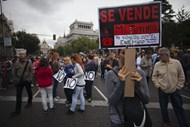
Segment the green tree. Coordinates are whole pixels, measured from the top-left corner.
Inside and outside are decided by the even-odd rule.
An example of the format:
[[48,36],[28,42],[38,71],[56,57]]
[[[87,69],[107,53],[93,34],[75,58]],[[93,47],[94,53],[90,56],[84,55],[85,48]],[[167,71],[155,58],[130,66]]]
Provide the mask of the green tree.
[[163,28],[162,31],[162,45],[168,47],[172,46],[173,45],[177,45],[177,44],[179,41],[178,34],[178,30],[177,30],[178,28],[177,23],[173,22],[166,22],[168,23],[164,23],[162,27]]
[[60,56],[64,56],[64,47],[63,46],[59,46],[56,50],[59,54]]
[[179,9],[176,15],[176,18],[179,24],[180,23],[181,23],[185,21],[190,19],[190,13],[189,12],[185,10],[185,6],[182,6],[180,9],[180,11]]
[[88,52],[93,49],[98,49],[98,43],[94,40],[90,40],[89,38],[85,37],[79,37],[79,38],[74,40],[69,44],[63,47],[64,49],[63,48],[64,52],[64,55],[69,55],[73,53],[86,52]]
[[67,55],[71,55],[73,52],[72,46],[69,44],[65,46],[64,47],[64,56]]
[[79,38],[75,40],[71,43],[72,47],[73,48],[75,52],[88,52],[90,50],[98,48],[98,44],[95,44],[97,43],[93,40],[88,39],[90,38],[84,37],[79,37]]
[[15,37],[17,37],[17,41],[15,38],[14,41],[14,47],[17,48],[22,48],[26,49],[28,54],[33,54],[40,49],[39,43],[40,45],[40,41],[39,39],[36,35],[27,33],[23,31],[17,31],[19,32],[15,33]]
[[185,10],[185,6],[182,6],[178,11],[176,15],[176,17],[178,26],[179,27],[175,30],[178,31],[178,46],[182,47],[186,47],[186,49],[188,45],[189,47],[190,33],[190,12],[189,12]]
[[176,38],[176,28],[177,28],[175,23],[173,19],[175,15],[175,13],[172,8],[172,5],[167,1],[169,0],[153,0],[156,1],[162,1],[162,45],[165,46],[170,46],[177,41],[173,38]]
[[186,47],[188,46],[189,48],[190,34],[190,19],[188,19],[184,21],[179,24],[178,25],[178,31],[177,29],[178,33],[178,38],[179,38],[178,42],[179,46],[184,47],[188,48]]
[[173,9],[172,10],[172,5],[170,4],[168,0],[162,0],[162,14],[163,14],[162,18],[162,22],[165,23],[169,22],[173,22],[175,21],[171,18],[175,17],[175,13]]

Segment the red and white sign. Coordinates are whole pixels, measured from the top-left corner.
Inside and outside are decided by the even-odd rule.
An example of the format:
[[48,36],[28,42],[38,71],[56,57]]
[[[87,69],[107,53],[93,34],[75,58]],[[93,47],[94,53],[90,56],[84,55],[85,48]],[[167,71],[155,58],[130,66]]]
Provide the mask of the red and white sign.
[[127,47],[133,46],[131,47],[154,46],[161,45],[161,2],[149,2],[151,3],[146,3],[135,5],[122,6],[118,7],[100,8],[99,11],[99,19],[100,35],[99,40],[100,44],[100,48],[115,48],[124,47],[129,46]]

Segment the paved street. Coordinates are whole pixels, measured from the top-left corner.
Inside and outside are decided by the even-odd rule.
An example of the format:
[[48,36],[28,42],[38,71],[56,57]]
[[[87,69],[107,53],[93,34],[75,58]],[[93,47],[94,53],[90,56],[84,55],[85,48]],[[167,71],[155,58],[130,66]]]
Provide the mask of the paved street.
[[[25,89],[23,92],[23,96],[22,113],[15,117],[11,118],[9,114],[11,112],[14,110],[15,102],[15,88],[10,88],[7,90],[0,90],[0,126],[3,127],[109,127],[110,125],[108,116],[107,111],[107,105],[105,93],[105,89],[104,80],[98,76],[95,80],[93,90],[93,101],[90,103],[86,102],[86,111],[83,113],[75,112],[75,115],[65,115],[69,107],[65,107],[64,100],[65,102],[65,97],[61,83],[58,88],[58,94],[60,97],[59,101],[55,103],[55,108],[56,108],[54,112],[48,112],[48,114],[43,113],[41,101],[40,94],[36,86],[33,87],[33,103],[32,108],[24,109],[24,105],[26,104],[27,96]],[[150,113],[153,123],[153,127],[162,127],[160,110],[158,102],[157,90],[151,83],[149,87],[150,89],[151,97],[150,102],[147,106],[149,109]],[[183,89],[181,92],[182,96],[183,96],[185,112],[187,116],[189,124],[190,126],[190,91]],[[169,105],[169,114],[172,122],[172,127],[179,127],[173,110],[172,109],[171,105]]]

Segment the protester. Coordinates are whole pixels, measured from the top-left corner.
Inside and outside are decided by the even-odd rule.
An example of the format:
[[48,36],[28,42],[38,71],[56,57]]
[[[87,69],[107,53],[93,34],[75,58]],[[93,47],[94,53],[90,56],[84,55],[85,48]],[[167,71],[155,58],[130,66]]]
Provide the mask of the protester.
[[[91,71],[94,71],[94,73],[96,69],[95,65],[96,67],[94,60],[93,59],[93,55],[92,54],[88,54],[87,57],[87,63],[85,65],[85,73],[87,73]],[[92,89],[93,81],[91,80],[85,80],[86,84],[85,87],[86,93],[86,97],[89,103],[90,102],[92,101]]]
[[155,49],[152,55],[152,65],[154,69],[155,64],[159,61],[159,57],[157,53],[157,50]]
[[74,78],[78,78],[77,84],[75,88],[74,87],[74,92],[72,96],[72,103],[70,108],[68,112],[66,113],[69,114],[73,114],[75,111],[75,109],[77,104],[77,100],[79,96],[80,102],[80,109],[79,109],[76,111],[82,112],[86,111],[85,110],[85,101],[83,93],[83,91],[85,84],[84,76],[83,67],[83,63],[81,58],[79,54],[75,54],[71,56],[71,58],[72,62],[75,67],[74,66],[75,75],[71,77]]
[[2,80],[1,86],[3,90],[7,90],[9,85],[12,71],[12,62],[7,58],[5,58],[5,60],[1,68]]
[[151,78],[152,70],[152,65],[153,67],[152,62],[152,57],[151,59],[152,53],[150,51],[146,51],[145,55],[141,60],[140,65],[139,65],[143,71],[144,71],[146,76],[147,82],[149,85],[149,79]]
[[99,67],[99,58],[97,54],[95,53],[94,52],[94,57],[95,69],[95,76],[97,76],[97,74]]
[[34,71],[33,75],[32,86],[37,85],[36,81],[37,82],[35,71],[36,67],[38,67],[39,63],[39,58],[37,56],[34,58],[33,67]]
[[104,78],[105,72],[105,59],[103,58],[101,58],[100,66],[101,72],[101,78]]
[[151,95],[149,95],[149,90],[147,84],[145,75],[143,71],[141,70],[134,70],[134,73],[132,73],[129,75],[130,71],[129,73],[125,64],[124,66],[125,58],[125,50],[124,49],[120,50],[119,51],[120,60],[121,66],[121,70],[119,66],[115,66],[112,70],[107,73],[105,82],[107,93],[108,103],[109,105],[108,110],[111,123],[111,127],[124,127],[125,121],[124,115],[123,112],[123,105],[124,97],[123,99],[124,92],[125,80],[127,76],[130,76],[131,74],[131,79],[135,81],[135,91],[137,91],[137,89],[141,89],[142,95],[146,98],[147,98]]
[[[66,74],[64,81],[64,85],[66,82],[67,78],[73,78],[71,77],[75,74],[74,71],[74,66],[72,64],[71,60],[69,56],[65,56],[67,57],[64,57],[64,63],[65,67],[64,70]],[[71,106],[72,102],[72,97],[74,90],[73,89],[65,88],[64,87],[64,91],[66,96],[66,107]]]
[[[59,54],[56,52],[51,52],[50,55],[51,53],[50,57],[50,61],[49,62],[51,67],[53,71],[53,74],[56,74],[59,70]],[[54,77],[53,79],[53,97],[55,102],[57,102],[59,98],[59,96],[57,96],[57,92],[58,82]]]
[[32,106],[32,91],[31,86],[33,70],[33,66],[31,61],[26,59],[26,50],[21,50],[19,54],[19,58],[16,62],[13,69],[13,82],[15,83],[16,89],[16,103],[15,112],[10,113],[14,116],[20,114],[21,110],[22,96],[22,92],[24,87],[25,87],[28,95],[28,100],[26,105],[25,108],[28,108]]
[[183,55],[182,54],[182,58],[181,61],[185,76],[185,83],[184,83],[186,87],[186,89],[190,89],[190,49],[187,49]]
[[49,106],[51,111],[54,110],[53,97],[53,92],[52,88],[53,90],[52,82],[53,72],[50,66],[49,65],[48,61],[47,59],[42,57],[39,62],[39,65],[35,68],[35,72],[37,79],[38,85],[41,95],[42,99],[42,103],[45,114],[46,113],[48,112],[47,100],[47,96],[48,98]]
[[182,98],[179,92],[180,89],[183,88],[184,84],[185,78],[184,74],[183,69],[179,61],[175,59],[170,58],[170,51],[168,48],[164,47],[158,50],[159,58],[160,56],[160,61],[156,63],[154,68],[152,76],[152,80],[154,84],[158,89],[159,102],[160,104],[161,111],[164,127],[171,127],[170,125],[170,121],[167,108],[168,108],[169,98],[170,100],[172,105],[178,121],[180,127],[188,127],[184,111],[183,107],[183,103]]
[[139,52],[136,60],[136,63],[137,69],[141,69],[141,67],[139,66],[141,62],[141,59],[144,58],[145,54],[145,50],[141,50],[140,53]]
[[113,52],[112,51],[109,55],[107,60],[106,61],[106,66],[105,67],[107,71],[112,70],[115,66],[119,66],[119,62],[115,57],[115,53]]

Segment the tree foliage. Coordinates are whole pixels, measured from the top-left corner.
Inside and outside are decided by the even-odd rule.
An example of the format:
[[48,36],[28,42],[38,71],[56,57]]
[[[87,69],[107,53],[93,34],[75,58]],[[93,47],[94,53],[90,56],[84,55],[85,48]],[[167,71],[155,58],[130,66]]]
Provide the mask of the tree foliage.
[[65,55],[69,55],[73,53],[86,52],[88,52],[93,49],[98,49],[98,43],[96,41],[92,40],[88,39],[90,38],[84,37],[80,37],[77,39],[72,41],[71,43],[66,45],[67,46],[61,47],[61,46],[56,49],[59,53],[60,54]]
[[35,35],[27,33],[23,31],[19,31],[13,36],[17,37],[13,40],[14,42],[13,41],[14,45],[14,48],[22,48],[26,49],[28,54],[33,54],[40,49],[40,45],[39,47],[40,42],[39,38]]
[[[185,7],[184,6],[179,10],[178,11],[176,15],[174,11],[173,12],[172,5],[167,1],[169,0],[162,0],[162,45],[165,46],[169,47],[174,46],[184,47],[188,45],[189,44],[187,44],[190,39],[190,33],[189,17],[189,13],[185,11]],[[174,16],[177,20],[177,22],[175,22],[174,18],[173,20]]]
[[190,13],[185,10],[185,6],[182,6],[180,9],[180,11],[179,9],[176,15],[176,18],[179,24],[180,23],[181,23],[187,20],[190,20]]
[[60,56],[64,56],[64,47],[63,46],[59,46],[56,50],[59,54]]
[[169,47],[173,45],[175,46],[182,47],[188,47],[186,46],[190,47],[189,43],[190,39],[190,19],[188,19],[184,21],[179,23],[180,22],[174,23],[176,22],[170,23],[172,22],[168,23],[164,23],[163,25],[162,36],[162,42],[163,46],[165,46]]
[[177,24],[174,22],[169,22],[171,23],[167,22],[169,23],[164,23],[162,27],[163,28],[162,31],[162,45],[168,47],[169,47],[173,44],[177,44],[178,42],[178,37]]
[[179,39],[178,38],[179,43],[178,41],[179,46],[184,47],[188,47],[186,46],[190,47],[190,43],[189,45],[190,41],[190,19],[188,19],[184,21],[179,24],[178,25],[178,30],[177,28],[178,33],[178,37]]
[[162,22],[164,23],[173,22],[175,21],[171,18],[175,17],[175,13],[173,9],[172,10],[172,5],[170,4],[168,0],[162,0],[162,13],[163,17],[162,15]]

